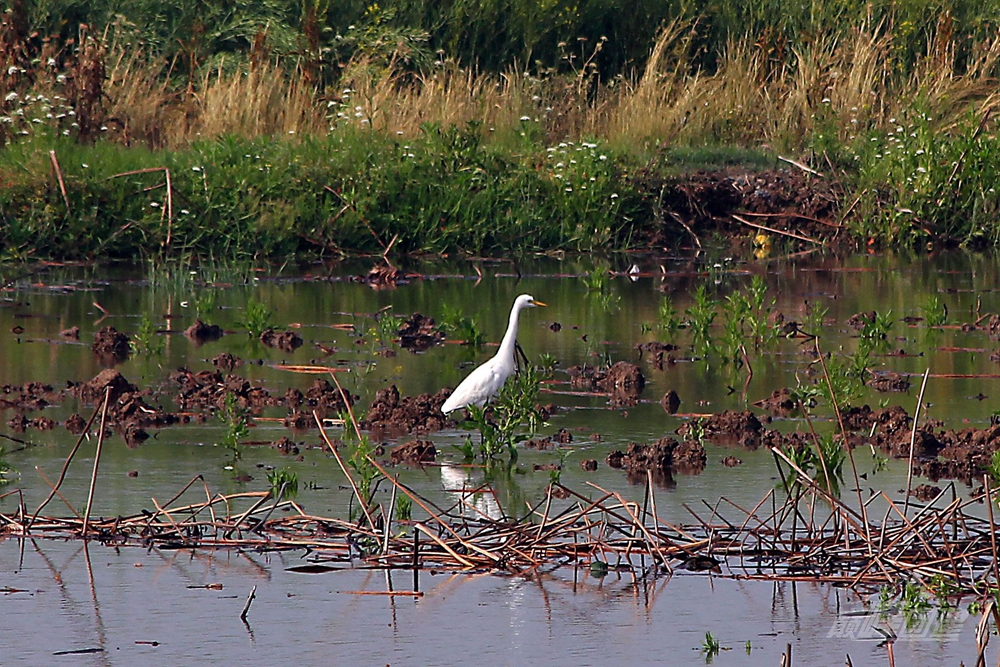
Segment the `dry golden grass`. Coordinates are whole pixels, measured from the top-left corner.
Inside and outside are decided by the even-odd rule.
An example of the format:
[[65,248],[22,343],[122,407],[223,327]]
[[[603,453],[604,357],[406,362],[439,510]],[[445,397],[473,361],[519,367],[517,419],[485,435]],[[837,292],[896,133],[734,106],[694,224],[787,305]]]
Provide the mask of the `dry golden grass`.
[[749,36],[729,42],[713,73],[691,69],[692,26],[675,22],[661,31],[641,76],[599,84],[589,73],[538,78],[511,70],[500,77],[483,75],[448,63],[427,75],[393,74],[394,67],[358,60],[347,65],[336,94],[322,94],[308,85],[302,72],[267,64],[230,73],[218,68],[184,91],[169,91],[160,72],[145,61],[142,53],[113,48],[107,90],[112,101],[111,116],[127,120],[129,136],[156,146],[179,147],[197,138],[235,133],[246,137],[329,132],[331,110],[348,110],[346,123],[363,117],[377,131],[410,137],[419,133],[421,124],[462,125],[474,120],[500,135],[521,131],[523,122],[540,123],[548,140],[591,138],[637,148],[671,145],[731,144],[754,147],[766,144],[781,150],[800,150],[820,123],[847,141],[862,128],[881,125],[916,101],[938,118],[955,118],[992,99],[1000,55],[1000,36],[976,46],[963,71],[957,69],[950,24],[943,21],[925,56],[904,77],[894,55],[892,29],[883,24],[862,26],[845,34],[820,36],[792,50],[791,57],[777,62]]

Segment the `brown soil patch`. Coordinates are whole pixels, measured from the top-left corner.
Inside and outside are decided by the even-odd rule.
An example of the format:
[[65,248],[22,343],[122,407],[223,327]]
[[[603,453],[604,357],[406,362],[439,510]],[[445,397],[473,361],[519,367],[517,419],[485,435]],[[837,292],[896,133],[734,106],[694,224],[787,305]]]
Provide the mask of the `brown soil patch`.
[[679,408],[681,401],[675,390],[669,390],[664,395],[660,402],[660,404],[666,413],[671,414],[675,414]]
[[434,432],[453,424],[441,411],[441,407],[452,391],[443,389],[435,394],[424,393],[414,397],[401,397],[396,386],[392,384],[389,388],[378,391],[369,409],[367,417],[359,423],[364,429],[391,434],[400,434],[411,433],[422,434]]
[[752,405],[767,411],[776,416],[788,416],[796,409],[797,405],[791,394],[790,390],[786,388],[782,388],[773,392],[768,398],[757,401]]
[[393,448],[390,452],[390,460],[394,463],[418,464],[434,462],[436,458],[437,450],[431,441],[417,439]]
[[[705,438],[718,445],[729,446],[740,446],[750,450],[755,450],[761,446],[761,439],[765,429],[760,420],[751,411],[726,411],[703,419],[701,425]],[[686,439],[690,439],[694,434],[695,426],[691,423],[686,423],[676,431]]]
[[303,338],[296,332],[291,330],[287,330],[280,332],[276,332],[272,329],[267,329],[261,334],[260,339],[261,343],[268,347],[277,348],[283,351],[291,352],[303,345]]
[[240,358],[228,352],[224,352],[219,354],[211,360],[213,365],[220,370],[230,372],[243,365],[243,360]]
[[637,483],[645,481],[647,471],[652,472],[654,480],[663,485],[673,485],[672,472],[680,472],[690,474],[698,474],[704,469],[706,462],[705,448],[699,442],[689,441],[680,444],[674,438],[666,437],[650,444],[630,443],[625,453],[617,450],[608,455],[607,462],[610,467],[624,469],[630,482]]
[[208,342],[220,339],[224,334],[223,329],[216,325],[210,325],[203,322],[198,318],[194,323],[184,331],[185,335],[198,346]]
[[96,333],[92,347],[95,354],[104,365],[112,366],[127,359],[131,351],[130,340],[126,334],[118,331],[112,326],[106,326]]
[[413,313],[397,330],[400,340],[400,344],[403,348],[415,351],[425,350],[434,345],[440,344],[445,341],[445,334],[436,325],[434,320],[419,313]]
[[36,382],[28,382],[21,386],[11,385],[3,385],[0,389],[0,410],[13,409],[20,411],[32,411],[42,409],[52,403],[59,402],[63,399],[63,394],[54,390],[52,386]]

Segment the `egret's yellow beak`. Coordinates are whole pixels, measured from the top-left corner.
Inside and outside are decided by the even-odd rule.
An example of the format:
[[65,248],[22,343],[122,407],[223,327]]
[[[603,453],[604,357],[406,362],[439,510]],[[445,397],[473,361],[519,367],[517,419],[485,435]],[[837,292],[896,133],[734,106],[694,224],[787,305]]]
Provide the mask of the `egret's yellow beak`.
[[538,306],[545,307],[548,305],[544,303],[534,299],[530,302],[535,306]]

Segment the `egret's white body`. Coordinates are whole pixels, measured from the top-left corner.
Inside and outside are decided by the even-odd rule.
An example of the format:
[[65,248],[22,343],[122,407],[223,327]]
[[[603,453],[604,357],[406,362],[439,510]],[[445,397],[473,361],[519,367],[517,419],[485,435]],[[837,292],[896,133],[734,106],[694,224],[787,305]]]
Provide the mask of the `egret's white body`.
[[442,412],[446,414],[464,407],[472,405],[481,407],[498,392],[515,369],[515,346],[520,312],[526,308],[547,305],[537,301],[529,295],[520,295],[514,302],[510,315],[507,329],[495,356],[475,369],[458,386],[442,406]]

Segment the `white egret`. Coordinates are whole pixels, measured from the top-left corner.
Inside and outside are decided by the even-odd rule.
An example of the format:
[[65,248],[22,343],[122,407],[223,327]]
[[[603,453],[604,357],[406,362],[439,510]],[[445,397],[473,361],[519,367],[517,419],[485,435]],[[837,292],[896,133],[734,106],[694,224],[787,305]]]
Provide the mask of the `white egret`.
[[458,386],[442,406],[441,410],[444,414],[472,405],[481,407],[498,392],[515,369],[515,347],[520,312],[526,308],[547,305],[526,294],[516,297],[510,315],[506,332],[494,357],[471,372]]

